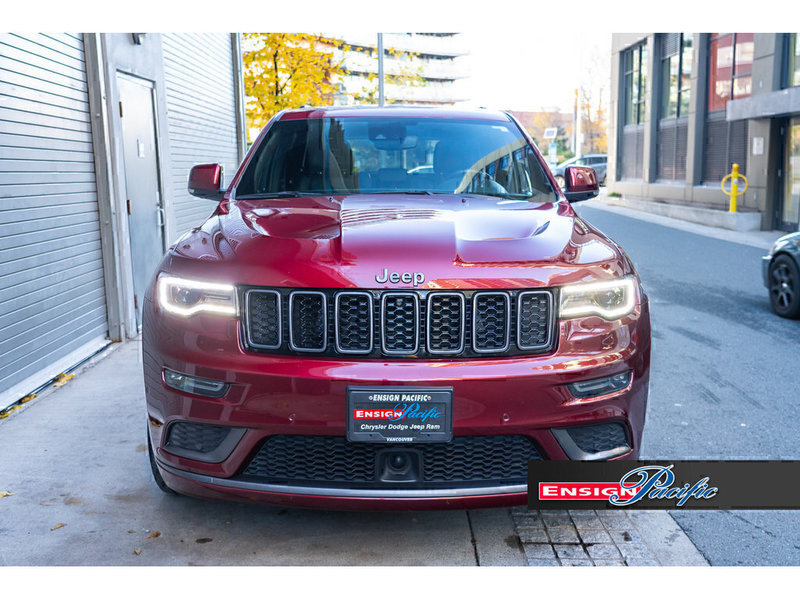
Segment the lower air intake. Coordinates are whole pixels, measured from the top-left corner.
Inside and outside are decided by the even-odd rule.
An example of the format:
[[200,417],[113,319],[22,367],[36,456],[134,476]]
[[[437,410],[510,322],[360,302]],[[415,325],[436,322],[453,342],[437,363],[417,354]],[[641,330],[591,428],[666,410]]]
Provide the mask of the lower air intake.
[[527,481],[527,463],[531,460],[542,460],[542,456],[529,438],[518,435],[474,436],[455,437],[451,442],[407,445],[362,443],[348,442],[344,437],[324,436],[280,435],[269,437],[243,473],[244,478],[259,481],[327,485],[358,483],[370,488],[388,485],[380,481],[377,465],[379,453],[395,450],[401,452],[419,452],[421,467],[421,480],[417,483],[430,484],[452,484],[523,483]]

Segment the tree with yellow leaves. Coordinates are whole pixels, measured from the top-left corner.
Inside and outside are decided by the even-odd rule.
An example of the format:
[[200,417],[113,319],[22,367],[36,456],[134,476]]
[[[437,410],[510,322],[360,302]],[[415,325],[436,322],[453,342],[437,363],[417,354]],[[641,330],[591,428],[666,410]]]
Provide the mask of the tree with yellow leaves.
[[248,33],[244,35],[243,52],[244,80],[247,99],[247,114],[248,128],[262,128],[273,115],[285,108],[295,108],[305,104],[315,105],[330,104],[337,89],[336,78],[344,74],[342,62],[335,59],[334,49],[340,42],[318,35],[299,33]]
[[607,124],[604,107],[602,101],[602,87],[597,95],[597,104],[592,106],[593,94],[592,90],[585,86],[581,86],[582,122],[584,141],[582,148],[582,154],[607,153],[608,146],[607,137]]
[[[359,78],[362,84],[346,92],[356,103],[378,103],[377,50],[373,48],[353,50],[341,40],[307,33],[244,33],[243,54],[244,78],[247,101],[246,111],[248,132],[254,134],[264,126],[273,115],[285,108],[295,108],[305,105],[326,105],[332,103],[336,94],[341,93],[340,84],[345,76]],[[424,86],[422,67],[415,62],[417,54],[388,47],[383,53],[390,59],[385,76],[385,83],[403,88]],[[375,61],[375,69],[365,68],[357,61],[354,69],[347,65],[348,59],[364,55]]]

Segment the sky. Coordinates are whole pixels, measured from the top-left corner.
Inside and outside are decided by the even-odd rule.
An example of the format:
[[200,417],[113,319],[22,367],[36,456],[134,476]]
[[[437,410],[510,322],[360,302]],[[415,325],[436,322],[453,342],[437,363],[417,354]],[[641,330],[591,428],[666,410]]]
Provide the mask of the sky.
[[673,0],[666,4],[633,4],[628,0],[571,0],[567,3],[550,0],[503,0],[499,2],[460,0],[456,3],[432,0],[305,0],[301,3],[254,0],[226,0],[222,5],[216,0],[137,0],[136,5],[118,9],[106,0],[38,0],[34,3],[9,3],[4,7],[0,31],[56,31],[67,30],[93,32],[137,31],[152,32],[196,31],[256,31],[319,32],[323,31],[400,32],[462,32],[470,54],[464,58],[470,77],[459,84],[472,105],[491,108],[532,111],[557,107],[569,112],[573,104],[575,88],[583,84],[598,93],[602,86],[605,107],[609,106],[610,46],[612,32],[651,31],[780,31],[797,25],[797,4],[783,0],[759,0],[756,11],[752,0],[707,1]]
[[558,107],[564,112],[571,111],[574,101],[574,90],[583,84],[597,93],[603,88],[604,106],[608,107],[610,71],[611,32],[594,31],[566,34],[560,31],[538,32],[533,36],[504,35],[501,31],[475,32],[463,32],[463,45],[467,47],[470,55],[460,58],[470,76],[458,83],[459,89],[472,100],[468,104],[490,108],[533,111]]

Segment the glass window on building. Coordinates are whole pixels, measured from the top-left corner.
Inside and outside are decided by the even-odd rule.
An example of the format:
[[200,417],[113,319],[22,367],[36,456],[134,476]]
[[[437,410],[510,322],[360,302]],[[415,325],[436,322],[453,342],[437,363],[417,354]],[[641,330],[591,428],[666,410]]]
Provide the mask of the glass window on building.
[[693,59],[693,34],[679,33],[660,34],[660,86],[661,92],[660,115],[657,142],[657,179],[667,181],[683,181],[686,176],[687,139],[688,135],[688,119]]
[[733,163],[739,164],[740,172],[746,173],[748,137],[748,120],[726,122],[725,111],[728,101],[750,96],[752,88],[752,69],[754,46],[754,33],[711,33],[709,43],[709,59],[708,92],[703,161],[703,182],[714,185],[730,172]]
[[646,42],[642,42],[622,52],[622,68],[623,76],[621,82],[625,99],[623,126],[619,147],[619,176],[623,179],[642,179],[643,169],[644,124],[647,119],[647,112],[646,95],[648,71],[648,50]]
[[800,118],[794,118],[790,121],[786,139],[786,148],[784,164],[785,173],[784,180],[783,200],[781,210],[781,226],[789,231],[797,227],[800,220]]
[[725,109],[728,100],[750,96],[752,86],[752,68],[754,44],[753,45],[754,33],[712,33],[709,51],[709,77],[708,112]]
[[623,55],[625,102],[625,125],[638,124],[645,122],[646,106],[647,58],[647,49],[644,44],[640,44],[625,51]]
[[784,87],[791,87],[800,86],[800,43],[798,43],[798,33],[787,34],[787,62],[786,77]]
[[661,110],[661,118],[676,118],[688,115],[692,66],[692,34],[672,33],[662,35],[661,82],[662,95]]

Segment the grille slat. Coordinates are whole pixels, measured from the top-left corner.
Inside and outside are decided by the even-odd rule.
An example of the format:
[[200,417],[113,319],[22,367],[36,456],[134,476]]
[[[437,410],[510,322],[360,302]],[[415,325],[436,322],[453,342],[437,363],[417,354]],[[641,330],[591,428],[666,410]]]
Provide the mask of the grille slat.
[[384,353],[408,355],[416,353],[419,345],[419,300],[416,294],[401,292],[383,294],[381,302],[381,320],[382,348]]
[[247,316],[249,340],[250,345],[258,348],[269,349],[276,349],[280,347],[282,341],[280,300],[280,294],[275,291],[249,290],[246,295]]
[[450,357],[508,356],[543,353],[552,350],[556,344],[554,298],[551,290],[455,291],[412,290],[294,290],[280,288],[272,290],[249,289],[244,292],[246,311],[242,325],[246,344],[249,350],[288,353],[315,353],[327,356],[358,355],[371,358],[388,357],[441,358]]
[[[346,438],[329,436],[278,435],[269,438],[243,472],[244,477],[272,481],[311,482],[318,484],[354,483],[377,484],[377,458],[379,452],[390,452],[394,449],[407,451],[411,446],[348,442]],[[522,435],[456,436],[449,444],[433,443],[414,444],[413,449],[421,454],[422,472],[421,483],[430,484],[460,482],[514,481],[523,482],[527,480],[527,464],[529,460],[539,460],[543,458],[531,440]]]
[[337,351],[344,353],[368,353],[372,351],[373,345],[373,330],[372,325],[373,305],[371,293],[363,292],[341,292],[336,295],[336,305],[335,338]]
[[428,295],[427,304],[427,337],[428,351],[437,354],[458,354],[464,350],[464,333],[465,303],[464,298],[461,294],[453,293],[433,293]]
[[507,293],[479,292],[473,299],[473,347],[476,352],[483,353],[503,352],[509,348],[510,313],[511,306],[510,298]]
[[549,316],[552,309],[551,302],[552,298],[549,293],[537,292],[524,292],[519,295],[518,301],[517,324],[517,346],[522,349],[531,349],[549,346],[550,328],[550,320]]
[[293,350],[308,351],[324,351],[327,343],[327,325],[326,296],[321,292],[291,292],[290,297],[290,344]]

